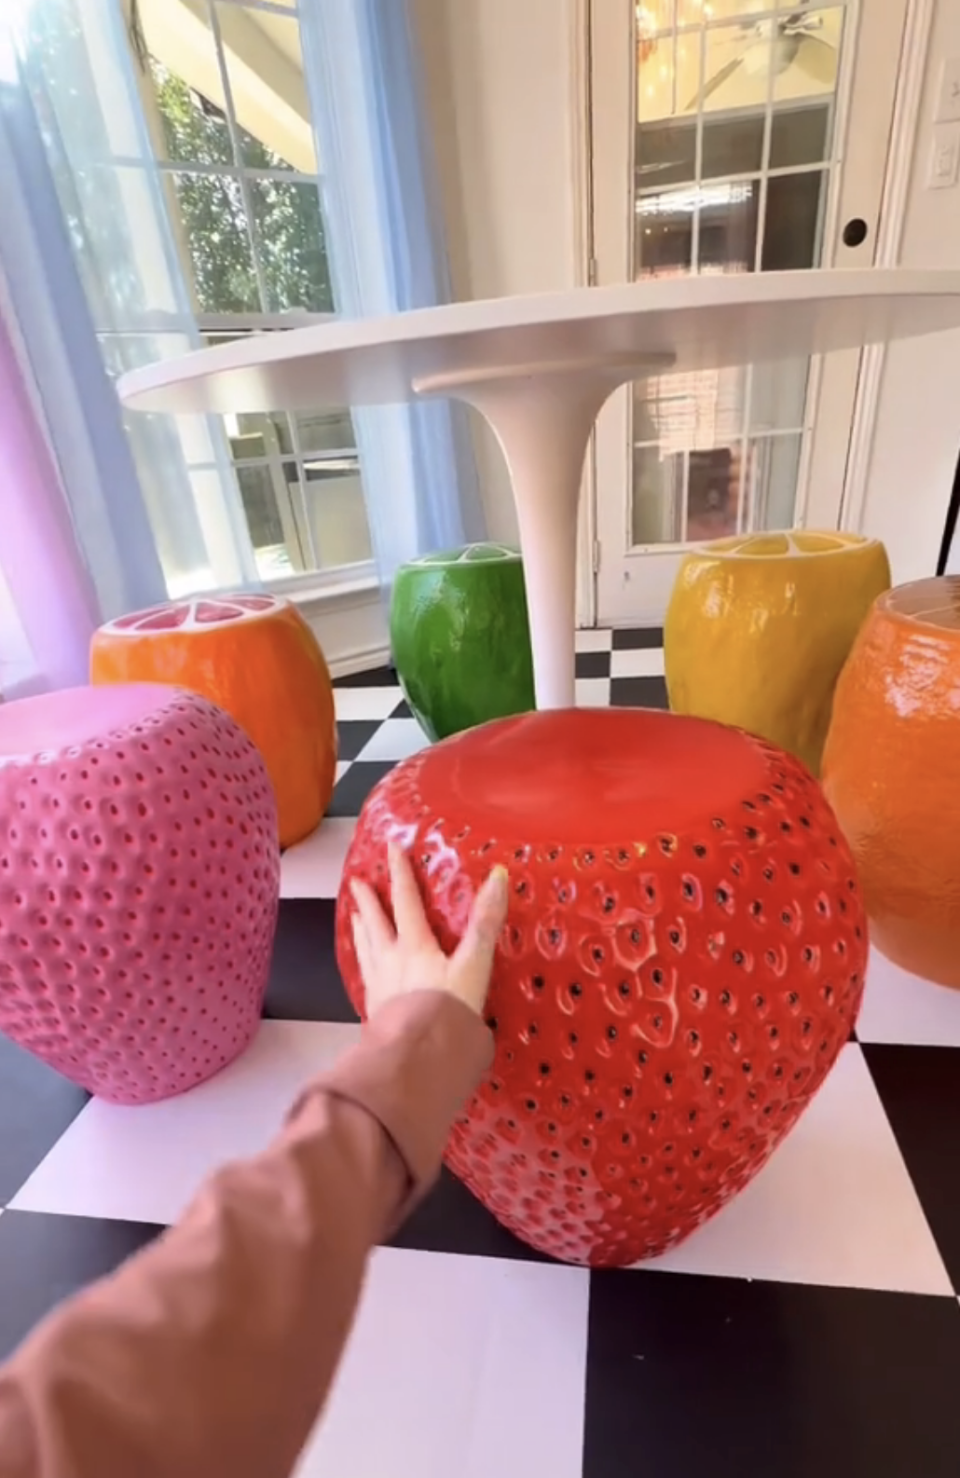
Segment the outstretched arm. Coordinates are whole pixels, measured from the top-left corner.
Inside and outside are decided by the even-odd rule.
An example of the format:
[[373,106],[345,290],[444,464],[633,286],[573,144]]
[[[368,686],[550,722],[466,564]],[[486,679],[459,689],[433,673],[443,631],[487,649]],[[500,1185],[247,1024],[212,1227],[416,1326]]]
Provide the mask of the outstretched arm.
[[[506,903],[503,879],[494,879],[481,894],[461,951],[432,961],[413,903],[416,886],[406,862],[394,855],[391,868],[398,934],[369,893],[359,892],[356,930],[371,1014],[357,1047],[303,1095],[274,1145],[254,1160],[224,1168],[206,1184],[180,1223],[113,1275],[75,1296],[41,1324],[0,1373],[0,1474],[5,1478],[181,1478],[287,1478],[324,1402],[352,1321],[370,1249],[390,1231],[435,1177],[452,1120],[476,1085],[492,1054],[492,1040],[479,1015]],[[426,989],[414,989],[406,962],[414,947],[403,935],[412,922]]]

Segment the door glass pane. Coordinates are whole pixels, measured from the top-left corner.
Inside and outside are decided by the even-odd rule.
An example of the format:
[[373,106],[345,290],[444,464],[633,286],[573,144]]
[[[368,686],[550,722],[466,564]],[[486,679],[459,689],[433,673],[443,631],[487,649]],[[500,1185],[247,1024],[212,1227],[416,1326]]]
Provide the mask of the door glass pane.
[[829,177],[823,170],[771,177],[767,183],[767,202],[761,267],[763,271],[807,269],[817,266],[821,257],[821,231]]
[[774,112],[771,127],[769,163],[771,170],[795,167],[828,160],[833,122],[833,108],[828,104],[818,101],[812,105],[781,109]]
[[751,374],[748,427],[751,434],[785,430],[799,430],[803,428],[810,366],[806,360],[787,360],[764,365],[762,369]]
[[750,485],[749,493],[752,510],[751,527],[761,530],[781,529],[792,525],[795,490],[802,450],[802,434],[761,437],[748,443],[747,462],[747,476]]
[[677,542],[683,540],[685,472],[685,454],[663,455],[659,444],[635,447],[633,461],[632,539],[635,545]]
[[701,174],[704,179],[758,172],[762,166],[764,138],[763,118],[746,112],[729,117],[705,122],[702,133],[702,151]]
[[701,541],[719,538],[736,533],[740,525],[739,515],[741,492],[741,443],[738,439],[733,445],[690,452],[689,463],[686,540]]
[[[635,9],[636,103],[633,260],[635,277],[697,273],[810,269],[821,264],[824,220],[835,163],[835,103],[847,8],[843,3],[814,10],[783,5],[775,16],[753,0],[644,0]],[[809,364],[765,365],[756,375],[734,369],[664,377],[636,389],[633,399],[633,508],[630,526],[636,544],[705,539],[747,530],[792,525],[805,426]]]

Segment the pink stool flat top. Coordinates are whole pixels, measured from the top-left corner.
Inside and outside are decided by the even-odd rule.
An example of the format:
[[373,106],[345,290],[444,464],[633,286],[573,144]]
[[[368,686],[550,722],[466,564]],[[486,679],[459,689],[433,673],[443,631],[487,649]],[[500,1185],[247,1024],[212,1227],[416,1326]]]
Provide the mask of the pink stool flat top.
[[0,765],[13,761],[29,759],[44,753],[57,753],[137,724],[166,707],[180,694],[178,690],[162,684],[133,684],[98,687],[85,686],[62,690],[0,705]]

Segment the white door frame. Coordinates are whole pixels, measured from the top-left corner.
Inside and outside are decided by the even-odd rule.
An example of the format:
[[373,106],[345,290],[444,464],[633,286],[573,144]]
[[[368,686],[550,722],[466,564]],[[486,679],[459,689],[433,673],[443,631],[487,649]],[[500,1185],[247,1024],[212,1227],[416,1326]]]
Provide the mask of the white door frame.
[[[918,111],[935,0],[906,0],[899,76],[889,44],[889,34],[860,26],[864,0],[854,0],[853,30],[844,42],[845,77],[838,88],[836,129],[844,144],[838,167],[842,186],[831,191],[824,231],[823,265],[893,265],[897,258],[918,123]],[[592,53],[598,8],[606,25],[619,25],[621,35],[632,36],[633,0],[572,0],[577,66],[571,89],[575,124],[575,157],[587,157],[586,178],[578,188],[585,222],[580,241],[584,282],[594,282],[600,212],[619,211],[622,249],[621,280],[626,277],[629,235],[631,140],[624,122],[623,95],[631,96],[633,64],[629,47],[599,59]],[[806,454],[800,468],[796,522],[858,530],[862,520],[866,476],[874,435],[883,360],[881,348],[832,356],[826,373],[815,365],[809,396],[807,422],[811,423],[820,405],[844,406],[843,414],[820,419],[816,438],[806,437]],[[623,498],[627,474],[622,463],[631,457],[626,391],[612,397],[600,414],[585,475],[578,567],[578,614],[581,624],[595,624],[600,610],[599,567],[600,488],[616,487],[615,497]],[[897,75],[891,131],[847,128],[855,72],[863,68],[889,68]],[[877,223],[860,249],[840,245],[840,223],[855,214]],[[657,619],[664,597],[653,592],[650,612],[637,609],[634,620]],[[618,162],[601,177],[594,164],[601,151]],[[610,183],[622,163],[622,192],[614,205]],[[600,59],[604,67],[604,88],[594,88],[592,72]],[[647,562],[668,551],[650,545],[650,555],[639,549],[636,554]],[[844,467],[842,489],[826,469]],[[608,277],[611,252],[607,241],[604,266]],[[608,75],[620,63],[619,79]]]

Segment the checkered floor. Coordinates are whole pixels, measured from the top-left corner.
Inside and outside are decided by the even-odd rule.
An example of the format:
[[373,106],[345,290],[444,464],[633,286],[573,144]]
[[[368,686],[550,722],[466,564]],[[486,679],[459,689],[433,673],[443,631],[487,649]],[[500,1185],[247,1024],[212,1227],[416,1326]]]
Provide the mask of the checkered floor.
[[[328,1414],[304,1456],[300,1478],[637,1478],[861,1478],[956,1478],[960,1465],[960,996],[909,978],[875,955],[858,1032],[807,1115],[747,1191],[680,1248],[639,1270],[597,1274],[545,1262],[507,1235],[449,1175],[393,1244],[375,1255],[360,1315]],[[283,897],[266,1017],[254,1048],[219,1077],[180,1099],[138,1110],[98,1104],[0,1039],[0,1355],[9,1351],[40,1316],[67,1293],[108,1270],[172,1221],[213,1166],[265,1144],[302,1082],[342,1051],[358,1031],[336,975],[332,946],[334,901],[343,857],[362,801],[382,774],[425,742],[389,670],[354,676],[337,685],[343,757],[332,812],[318,832],[283,858]],[[659,632],[582,633],[578,640],[578,702],[664,705]]]

